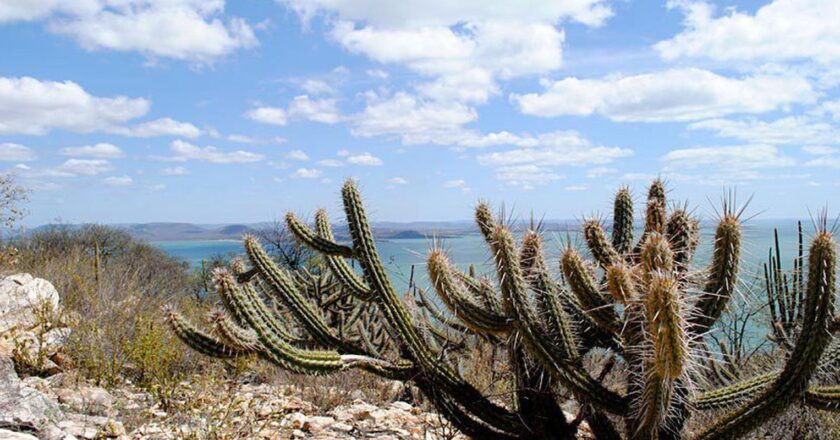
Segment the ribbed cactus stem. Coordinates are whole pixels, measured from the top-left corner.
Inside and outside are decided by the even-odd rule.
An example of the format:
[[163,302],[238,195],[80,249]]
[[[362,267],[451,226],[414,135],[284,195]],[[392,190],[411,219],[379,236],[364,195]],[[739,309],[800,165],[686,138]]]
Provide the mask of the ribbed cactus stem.
[[584,222],[583,227],[584,237],[588,247],[593,257],[599,263],[601,267],[606,268],[618,263],[620,259],[619,255],[608,240],[603,230],[599,221],[595,219],[591,219]]
[[446,255],[441,250],[432,250],[427,259],[427,268],[430,280],[440,298],[451,312],[471,329],[479,333],[497,334],[509,331],[512,323],[506,316],[495,313],[476,303],[465,293],[466,288],[459,282],[455,275]]
[[230,346],[202,331],[192,324],[171,306],[165,306],[164,311],[165,320],[175,335],[185,344],[194,350],[204,355],[217,358],[228,359],[247,355],[251,352],[236,347]]
[[226,344],[244,351],[255,353],[260,349],[256,334],[253,330],[241,327],[235,322],[223,311],[214,311],[209,315],[210,321],[213,325],[213,334]]
[[632,196],[628,187],[621,187],[615,195],[613,215],[612,243],[614,250],[620,254],[624,254],[630,251],[632,247],[634,223],[634,212]]
[[636,300],[638,296],[636,286],[636,281],[631,268],[623,264],[608,267],[606,274],[606,279],[609,292],[618,303],[625,304]]
[[491,206],[485,202],[480,202],[475,209],[475,220],[480,232],[487,242],[491,241],[491,237],[496,225]]
[[657,272],[652,275],[644,300],[645,319],[651,347],[650,352],[645,355],[645,366],[641,396],[637,402],[638,411],[637,430],[636,438],[645,439],[657,439],[673,402],[676,381],[683,373],[687,361],[688,349],[683,320],[680,309],[680,299],[676,281],[668,274]]
[[349,258],[353,257],[353,252],[352,248],[339,244],[318,235],[302,222],[292,213],[287,213],[285,219],[290,232],[299,240],[319,252],[327,255],[338,256]]
[[668,220],[667,227],[667,237],[672,249],[674,253],[674,260],[677,268],[682,271],[687,269],[687,265],[691,258],[693,250],[694,230],[693,220],[684,209],[678,209],[673,212]]
[[644,280],[649,280],[652,275],[657,272],[666,273],[670,273],[674,268],[674,254],[668,241],[664,235],[655,232],[648,235],[644,244],[643,244],[640,257],[643,276]]
[[613,334],[617,334],[621,331],[618,318],[613,307],[603,296],[599,290],[593,275],[577,251],[573,247],[568,247],[564,250],[561,260],[561,268],[571,290],[575,295],[588,316],[603,329]]
[[[350,266],[343,257],[325,254],[325,258],[331,271],[343,286],[360,299],[364,300],[368,300],[372,299],[373,295],[369,288]],[[320,208],[315,215],[317,233],[321,237],[331,242],[335,241],[326,210]]]
[[730,298],[734,295],[737,286],[741,241],[741,228],[740,223],[734,215],[727,214],[720,222],[716,228],[714,248],[712,261],[708,270],[708,276],[703,295],[699,298],[692,319],[693,330],[697,335],[705,332],[718,320]]
[[818,367],[819,360],[831,341],[831,335],[828,331],[828,324],[833,317],[836,292],[836,243],[830,233],[822,231],[813,239],[808,258],[808,278],[803,315],[802,328],[792,352],[779,376],[768,389],[751,401],[729,414],[697,436],[697,440],[720,439],[729,439],[748,433],[764,421],[780,413],[789,405],[805,394],[811,377]]
[[667,203],[665,186],[663,180],[657,179],[649,187],[645,221],[645,232],[649,233],[653,232],[664,233],[667,219]]
[[459,404],[469,408],[476,417],[502,431],[516,431],[521,424],[514,414],[491,402],[444,363],[440,362],[430,349],[411,321],[410,315],[401,302],[386,273],[378,253],[358,189],[352,180],[347,180],[342,189],[342,197],[349,229],[354,245],[354,253],[362,268],[366,280],[371,289],[377,293],[378,302],[384,315],[410,357],[429,380],[445,392],[450,393]]

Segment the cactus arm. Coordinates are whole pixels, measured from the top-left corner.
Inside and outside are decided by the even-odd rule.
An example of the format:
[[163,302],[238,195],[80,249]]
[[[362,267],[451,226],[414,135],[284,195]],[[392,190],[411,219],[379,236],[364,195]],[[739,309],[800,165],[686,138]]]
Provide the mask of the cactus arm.
[[529,230],[523,239],[520,261],[530,259],[526,272],[526,278],[534,295],[536,310],[545,331],[560,351],[563,357],[574,360],[579,358],[580,354],[577,347],[577,341],[569,318],[560,301],[558,289],[563,288],[552,282],[543,256],[542,245],[542,238],[537,231]]
[[753,400],[727,415],[697,436],[697,440],[722,439],[735,437],[749,432],[762,422],[784,410],[787,406],[805,393],[809,380],[818,367],[818,362],[831,341],[831,335],[827,330],[829,321],[832,317],[836,292],[836,244],[831,234],[822,231],[814,239],[809,252],[808,278],[803,315],[803,324],[792,353],[779,376],[767,389]]
[[[331,271],[342,284],[346,288],[357,297],[363,300],[370,300],[373,296],[369,288],[342,257],[333,255],[325,254],[325,258]],[[319,236],[329,241],[333,242],[334,238],[332,230],[325,210],[321,209],[316,212],[315,218],[316,220],[316,228]]]
[[805,394],[805,403],[812,407],[823,410],[836,412],[840,411],[840,386],[834,386],[830,387],[818,387],[810,388]]
[[348,180],[342,188],[342,196],[349,229],[354,245],[354,253],[362,268],[365,279],[373,291],[377,292],[376,301],[411,359],[428,379],[480,420],[495,427],[514,432],[521,427],[521,422],[516,416],[505,409],[491,402],[476,389],[435,357],[411,321],[409,313],[401,302],[388,278],[377,251],[358,189],[352,180]]
[[539,321],[528,303],[525,282],[517,255],[512,234],[505,226],[497,225],[493,233],[491,244],[496,264],[505,307],[514,315],[516,326],[533,356],[565,386],[579,398],[614,414],[623,414],[627,408],[626,399],[614,392],[607,389],[597,381],[590,377],[588,373],[570,360],[561,356],[562,351],[551,346],[551,341],[543,332]]
[[703,334],[718,320],[730,298],[734,295],[737,283],[741,241],[741,228],[738,220],[734,215],[726,214],[719,224],[716,230],[713,257],[708,271],[709,275],[702,294],[697,302],[692,320],[693,332],[697,334]]
[[665,233],[667,217],[667,206],[666,189],[662,180],[656,179],[649,187],[646,206],[643,233],[639,240],[634,248],[634,254],[638,255],[649,234],[654,233]]
[[427,267],[430,279],[439,297],[454,315],[475,332],[486,334],[498,334],[508,332],[511,327],[511,321],[508,317],[495,313],[476,303],[467,295],[463,286],[456,282],[456,278],[446,255],[435,249],[429,255],[427,261]]
[[175,335],[186,345],[196,351],[204,355],[216,358],[225,359],[231,359],[251,354],[251,352],[240,348],[228,345],[202,331],[191,323],[182,315],[176,311],[173,307],[168,306],[164,308],[165,319]]
[[617,335],[620,331],[620,323],[613,307],[603,296],[598,289],[590,271],[585,267],[584,262],[576,250],[568,246],[564,251],[561,260],[561,268],[571,290],[580,303],[584,312],[599,326],[610,334]]
[[584,222],[583,227],[584,238],[592,255],[601,267],[605,269],[618,263],[620,259],[619,255],[607,238],[598,220],[591,219]]
[[641,397],[637,402],[638,412],[637,419],[637,434],[644,438],[655,438],[672,407],[676,382],[682,375],[687,361],[688,345],[682,318],[680,312],[680,301],[677,281],[663,272],[657,272],[653,275],[644,299],[645,318],[648,334],[651,340],[651,353],[644,358],[645,367]]
[[612,240],[612,245],[616,252],[620,254],[624,254],[630,251],[632,246],[634,222],[633,203],[632,197],[628,188],[625,187],[620,189],[616,194],[614,202],[613,217]]
[[692,402],[693,406],[699,410],[707,410],[720,408],[730,406],[747,398],[754,397],[779,377],[779,372],[771,372],[754,377],[744,381],[711,391],[699,394]]
[[456,268],[452,268],[453,272],[470,292],[478,299],[491,311],[498,314],[502,314],[502,306],[494,288],[489,280],[485,278],[477,279],[470,275],[464,273]]
[[691,259],[693,251],[694,231],[694,227],[692,219],[684,209],[678,209],[673,212],[669,218],[666,227],[666,234],[669,242],[674,253],[674,260],[676,268],[682,273],[688,270],[688,264]]
[[423,307],[434,319],[452,330],[462,333],[469,333],[483,336],[487,336],[476,332],[465,325],[457,319],[447,316],[434,302],[429,299],[423,289],[417,289],[416,294],[420,297],[416,299],[419,306]]
[[350,258],[354,257],[352,248],[342,245],[318,235],[302,222],[292,213],[287,213],[285,219],[290,232],[300,241],[308,246],[322,254]]
[[260,349],[258,340],[254,331],[250,329],[242,328],[235,322],[224,311],[215,311],[210,314],[210,320],[213,324],[213,333],[220,340],[226,344],[244,351],[252,352],[256,352]]
[[271,294],[287,307],[294,317],[317,342],[328,347],[334,347],[345,353],[352,354],[366,354],[363,349],[339,337],[334,332],[326,323],[321,315],[301,293],[289,275],[275,264],[263,249],[255,237],[245,237],[245,251],[253,265],[260,273],[260,277],[268,287]]

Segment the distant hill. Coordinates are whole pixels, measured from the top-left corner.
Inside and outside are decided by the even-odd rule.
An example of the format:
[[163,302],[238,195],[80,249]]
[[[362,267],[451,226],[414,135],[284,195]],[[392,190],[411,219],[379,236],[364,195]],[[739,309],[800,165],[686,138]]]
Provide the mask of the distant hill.
[[[200,224],[173,222],[155,222],[151,223],[117,224],[111,226],[122,228],[136,238],[149,241],[225,240],[237,240],[246,234],[253,233],[265,227],[271,227],[272,223],[232,224]],[[467,221],[443,222],[431,222],[419,221],[406,223],[388,222],[378,222],[372,224],[374,235],[377,239],[398,239],[451,238],[478,233],[474,223]],[[544,232],[558,232],[578,229],[579,222],[575,220],[542,221],[541,228]],[[350,241],[349,233],[346,224],[338,224],[333,226],[336,239],[342,242]],[[29,230],[33,232],[51,226],[45,225]],[[61,225],[70,229],[81,225]],[[522,228],[526,226],[528,222],[520,221]]]

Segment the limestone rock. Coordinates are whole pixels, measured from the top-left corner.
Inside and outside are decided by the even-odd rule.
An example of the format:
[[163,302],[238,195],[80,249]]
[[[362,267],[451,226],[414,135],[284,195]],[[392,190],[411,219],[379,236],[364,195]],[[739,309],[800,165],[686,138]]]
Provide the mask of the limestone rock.
[[40,307],[48,307],[55,311],[59,309],[59,294],[51,283],[43,279],[24,273],[5,276],[0,282],[0,335],[14,328],[26,328],[37,324],[36,314]]

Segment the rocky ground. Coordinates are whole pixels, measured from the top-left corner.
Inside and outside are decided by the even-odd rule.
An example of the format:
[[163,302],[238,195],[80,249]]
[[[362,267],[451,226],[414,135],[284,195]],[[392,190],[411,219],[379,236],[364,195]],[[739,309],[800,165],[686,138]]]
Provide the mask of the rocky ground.
[[201,377],[175,385],[165,407],[152,395],[127,383],[107,390],[90,384],[72,370],[72,360],[63,354],[62,345],[71,329],[53,326],[39,314],[60,308],[59,295],[49,282],[22,273],[0,279],[0,440],[48,439],[57,440],[114,438],[119,439],[277,439],[300,438],[325,439],[440,439],[459,438],[438,415],[399,401],[376,406],[359,399],[327,411],[299,398],[300,392],[292,386],[242,383],[204,384]]

